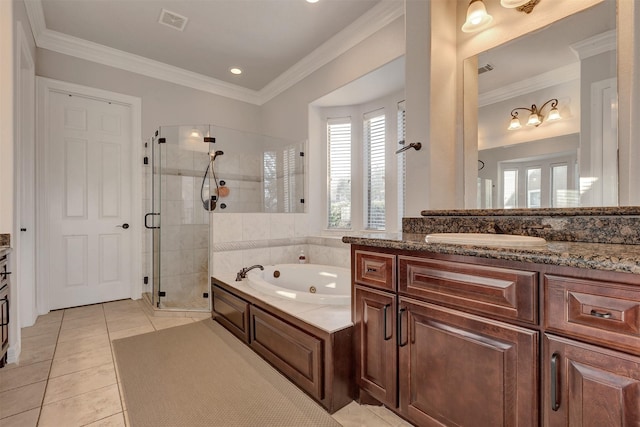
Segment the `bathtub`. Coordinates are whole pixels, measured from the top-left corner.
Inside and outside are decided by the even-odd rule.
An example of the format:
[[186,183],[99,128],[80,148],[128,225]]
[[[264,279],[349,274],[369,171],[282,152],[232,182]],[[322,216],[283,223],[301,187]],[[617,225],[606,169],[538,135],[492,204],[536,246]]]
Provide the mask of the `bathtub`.
[[306,303],[313,303],[323,305],[349,305],[351,300],[350,270],[345,268],[314,264],[280,264],[264,267],[264,270],[254,269],[247,274],[248,286],[269,295]]

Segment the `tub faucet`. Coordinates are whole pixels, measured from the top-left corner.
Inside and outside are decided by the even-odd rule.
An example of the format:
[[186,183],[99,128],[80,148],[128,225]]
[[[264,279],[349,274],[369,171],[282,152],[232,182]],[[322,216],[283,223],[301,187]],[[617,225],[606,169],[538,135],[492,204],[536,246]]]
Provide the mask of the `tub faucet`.
[[264,267],[261,265],[254,265],[250,267],[243,268],[237,273],[235,281],[240,281],[245,278],[246,278],[246,273],[255,268],[260,268],[260,270],[264,270]]

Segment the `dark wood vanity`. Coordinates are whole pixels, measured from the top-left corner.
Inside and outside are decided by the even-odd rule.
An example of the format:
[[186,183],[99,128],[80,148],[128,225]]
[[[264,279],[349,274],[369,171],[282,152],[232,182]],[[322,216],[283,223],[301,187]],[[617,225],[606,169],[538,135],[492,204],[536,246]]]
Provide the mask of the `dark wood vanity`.
[[362,402],[380,402],[418,426],[565,426],[572,425],[640,426],[640,275],[571,267],[352,244],[353,316],[355,327],[356,376]]
[[353,364],[353,326],[331,332],[328,332],[312,325],[216,278],[212,278],[211,288],[212,294],[212,317],[235,335],[319,403],[331,414],[351,402],[355,392],[355,386]]

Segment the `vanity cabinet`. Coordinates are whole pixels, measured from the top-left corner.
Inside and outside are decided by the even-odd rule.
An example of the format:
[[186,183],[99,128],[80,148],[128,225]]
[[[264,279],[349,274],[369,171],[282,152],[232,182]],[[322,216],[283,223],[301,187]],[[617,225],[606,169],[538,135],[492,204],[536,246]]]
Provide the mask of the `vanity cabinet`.
[[[534,323],[537,319],[537,302],[530,297],[537,292],[537,273],[501,268],[487,267],[386,252],[372,252],[359,248],[353,250],[354,268],[354,318],[356,342],[356,364],[358,384],[362,393],[383,403],[417,425],[499,426],[503,425],[538,426],[538,361],[539,331],[501,321],[512,318]],[[458,307],[469,308],[471,312],[460,311]],[[372,273],[376,280],[369,280]],[[378,266],[371,260],[379,260]],[[394,279],[389,284],[386,278]]]
[[10,306],[10,287],[8,265],[8,255],[2,255],[0,258],[0,367],[5,366],[9,342],[9,326],[10,316],[9,312]]
[[640,288],[613,280],[609,281],[549,274],[544,277],[545,335],[544,339],[543,408],[545,426],[572,426],[576,425],[613,426],[640,426]]
[[548,334],[544,338],[544,369],[543,380],[544,384],[543,409],[544,426],[554,427],[577,426],[617,426],[634,427],[640,425],[640,357],[638,357],[569,339]]
[[212,318],[232,333],[332,414],[352,401],[354,394],[353,341],[352,326],[331,332],[326,331],[303,321],[224,281],[212,277],[211,282],[212,308]]
[[640,427],[640,275],[560,266],[355,245],[352,249],[353,289],[357,379],[362,403],[377,400],[418,426],[601,426]]

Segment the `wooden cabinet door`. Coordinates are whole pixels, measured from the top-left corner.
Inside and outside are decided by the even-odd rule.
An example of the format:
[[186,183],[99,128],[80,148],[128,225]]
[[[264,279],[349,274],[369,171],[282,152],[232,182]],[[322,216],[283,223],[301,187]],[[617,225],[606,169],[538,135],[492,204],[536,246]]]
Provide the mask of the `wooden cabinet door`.
[[538,332],[407,298],[400,298],[399,309],[399,361],[400,411],[418,426],[491,426],[538,426]]
[[544,426],[573,427],[581,426],[635,427],[640,426],[640,358],[623,353],[551,335],[545,335],[543,345],[544,350],[543,369],[543,414]]
[[397,352],[395,328],[396,324],[396,317],[395,296],[389,293],[366,288],[356,285],[354,293],[355,307],[354,315],[356,344],[356,364],[358,385],[379,401],[393,408],[397,407]]

